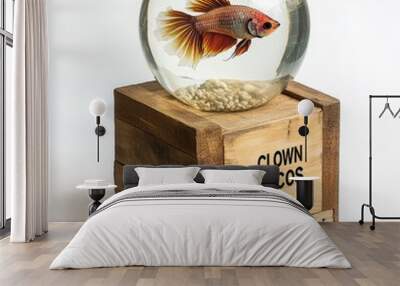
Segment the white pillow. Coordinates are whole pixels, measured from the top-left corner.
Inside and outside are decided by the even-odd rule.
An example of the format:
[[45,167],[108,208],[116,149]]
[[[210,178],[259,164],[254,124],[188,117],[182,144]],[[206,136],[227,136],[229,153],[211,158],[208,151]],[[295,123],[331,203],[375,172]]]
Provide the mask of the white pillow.
[[172,184],[176,184],[195,183],[194,179],[199,172],[200,168],[196,167],[169,168],[154,168],[138,167],[134,169],[138,175],[139,179],[138,186],[159,185]]
[[205,180],[205,184],[218,183],[229,183],[238,184],[257,185],[262,185],[262,180],[266,172],[261,170],[221,170],[207,169],[200,172],[202,176],[203,176]]

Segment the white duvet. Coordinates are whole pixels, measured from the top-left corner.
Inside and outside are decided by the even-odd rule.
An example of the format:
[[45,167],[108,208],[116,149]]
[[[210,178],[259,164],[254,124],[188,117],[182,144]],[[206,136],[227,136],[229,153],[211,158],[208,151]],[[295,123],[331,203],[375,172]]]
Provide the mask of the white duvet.
[[349,268],[350,264],[315,220],[309,215],[290,205],[260,199],[232,198],[187,198],[155,199],[124,201],[112,204],[121,197],[134,192],[174,190],[203,190],[208,187],[220,190],[263,190],[290,197],[279,190],[257,186],[221,184],[184,184],[131,188],[113,196],[100,206],[103,210],[88,219],[70,243],[52,263],[49,269],[109,267],[140,265],[149,266],[279,266]]

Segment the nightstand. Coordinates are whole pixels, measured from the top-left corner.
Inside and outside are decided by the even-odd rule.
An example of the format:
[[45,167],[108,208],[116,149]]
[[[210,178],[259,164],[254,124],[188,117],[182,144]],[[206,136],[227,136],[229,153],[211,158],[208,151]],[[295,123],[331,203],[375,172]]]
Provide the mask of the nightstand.
[[100,180],[86,180],[84,184],[80,185],[79,184],[76,188],[80,190],[88,190],[89,196],[93,201],[88,207],[89,211],[89,215],[90,215],[97,210],[97,209],[101,204],[100,200],[104,197],[107,189],[113,189],[117,187],[116,185],[106,184],[104,181]]
[[296,181],[296,197],[298,201],[302,203],[304,207],[308,210],[310,210],[313,208],[314,198],[314,194],[313,190],[314,186],[314,181],[321,179],[318,177],[291,177],[290,180]]

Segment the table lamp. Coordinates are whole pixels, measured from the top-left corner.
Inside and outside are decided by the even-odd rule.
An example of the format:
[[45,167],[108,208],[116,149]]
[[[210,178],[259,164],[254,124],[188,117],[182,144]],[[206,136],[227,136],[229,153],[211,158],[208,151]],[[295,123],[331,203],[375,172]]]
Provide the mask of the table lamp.
[[101,121],[101,116],[105,115],[106,109],[106,104],[103,100],[99,99],[95,99],[90,102],[89,109],[90,113],[96,118],[96,124],[97,126],[95,130],[95,134],[97,135],[97,162],[99,162],[99,140],[100,136],[104,136],[106,132],[106,129],[102,126],[100,125]]
[[310,132],[309,128],[308,127],[308,119],[309,115],[313,112],[314,108],[314,103],[310,100],[306,99],[301,101],[298,105],[298,113],[303,116],[304,116],[304,125],[299,128],[299,134],[304,137],[305,137],[305,162],[307,162],[307,137]]

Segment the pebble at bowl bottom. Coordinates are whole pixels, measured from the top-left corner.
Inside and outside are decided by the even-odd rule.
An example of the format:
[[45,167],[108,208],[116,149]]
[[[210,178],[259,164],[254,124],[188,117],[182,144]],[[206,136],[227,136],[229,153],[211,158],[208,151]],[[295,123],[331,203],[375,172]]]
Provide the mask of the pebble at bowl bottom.
[[176,90],[173,95],[186,104],[198,109],[205,111],[239,111],[246,110],[257,107],[266,103],[276,96],[280,94],[283,89],[287,86],[288,80],[282,79],[271,81],[252,81],[232,80],[210,79],[199,85],[193,85]]

